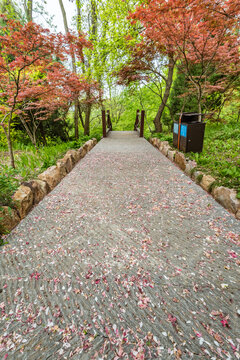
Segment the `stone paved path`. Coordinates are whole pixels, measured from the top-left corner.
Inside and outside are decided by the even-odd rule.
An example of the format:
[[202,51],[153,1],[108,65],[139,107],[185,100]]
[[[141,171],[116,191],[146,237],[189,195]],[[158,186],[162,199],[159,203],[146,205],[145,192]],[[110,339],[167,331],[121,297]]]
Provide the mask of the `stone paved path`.
[[207,194],[145,140],[130,132],[119,133],[115,132],[98,144],[50,194],[46,197],[12,233],[9,239],[9,245],[1,248],[0,285],[0,358],[33,360],[64,359],[239,359],[240,333],[239,319],[240,313],[238,237],[239,223]]

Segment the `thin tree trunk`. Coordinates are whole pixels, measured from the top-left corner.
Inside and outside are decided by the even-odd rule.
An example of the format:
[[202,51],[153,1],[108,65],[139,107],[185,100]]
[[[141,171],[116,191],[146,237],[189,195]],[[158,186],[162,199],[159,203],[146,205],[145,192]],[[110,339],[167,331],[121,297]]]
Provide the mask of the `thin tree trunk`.
[[32,21],[33,19],[32,15],[33,11],[33,0],[24,0],[24,6],[25,12],[27,19],[28,22]]
[[21,116],[20,119],[30,139],[35,148],[36,148],[36,142],[34,141],[34,137],[31,132],[25,120],[25,118],[24,120]]
[[27,17],[28,21],[32,21],[33,19],[32,13],[33,9],[33,0],[28,0],[28,10]]
[[79,131],[78,116],[78,99],[76,99],[74,103],[74,118],[75,134],[75,138],[78,139],[79,137]]
[[156,116],[154,120],[155,130],[157,132],[162,132],[162,128],[161,119],[164,109],[168,100],[172,84],[173,78],[173,74],[174,70],[175,62],[172,56],[169,57],[168,72],[168,76],[166,81],[166,85],[164,94]]
[[10,163],[13,168],[15,168],[15,164],[14,157],[13,153],[12,144],[10,133],[10,130],[11,118],[8,122],[8,129],[5,128],[5,126],[1,124],[4,132],[7,139],[8,149],[10,159]]
[[202,113],[201,115],[202,110],[201,106],[201,102],[199,100],[198,107],[198,113],[199,111],[198,120],[200,122],[202,122]]
[[61,9],[64,25],[65,33],[68,33],[69,31],[67,19],[66,12],[64,7],[63,2],[62,0],[59,0],[59,4]]
[[81,11],[81,7],[80,0],[76,0],[77,14],[77,28],[78,32],[80,32],[82,28],[82,24]]
[[[86,107],[85,118],[84,135],[85,135],[89,136],[90,134],[90,120],[92,104],[89,102],[87,102]],[[89,101],[90,97],[90,91],[88,90],[86,94],[87,101]]]
[[198,117],[198,122],[202,122],[202,113],[201,100],[202,96],[201,95],[201,90],[202,89],[198,88],[198,114],[199,112]]
[[10,162],[12,167],[15,168],[15,164],[13,152],[11,138],[8,133],[7,137],[8,149],[10,157]]
[[40,131],[44,146],[48,145],[47,144],[45,133],[45,132],[42,121],[40,121],[39,127]]
[[80,120],[83,127],[84,128],[85,124],[84,126],[84,122],[81,109],[80,103],[78,101],[78,111]]
[[[78,114],[78,98],[74,103],[74,122],[75,134],[75,138],[78,139],[79,137],[79,133]],[[64,25],[66,35],[69,31],[68,23],[65,9],[62,0],[59,0],[59,4],[61,9]],[[78,73],[77,72],[76,62],[75,55],[72,51],[71,55],[72,65],[72,69],[74,73]]]
[[97,17],[96,8],[96,4],[95,0],[91,0],[91,22],[92,27],[91,31],[92,35],[92,38],[95,39],[97,34]]
[[89,136],[90,134],[90,121],[91,109],[92,105],[88,103],[86,106],[85,124],[84,129],[84,135],[85,135]]
[[1,9],[2,13],[8,12],[9,8],[10,4],[11,6],[11,1],[9,0],[3,0],[1,5]]

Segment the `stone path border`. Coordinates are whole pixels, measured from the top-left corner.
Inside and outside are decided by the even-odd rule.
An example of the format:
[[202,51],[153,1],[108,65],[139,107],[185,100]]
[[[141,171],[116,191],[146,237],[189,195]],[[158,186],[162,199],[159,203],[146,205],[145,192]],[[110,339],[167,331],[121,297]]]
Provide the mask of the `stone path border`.
[[16,208],[14,209],[7,206],[0,206],[0,225],[5,231],[9,232],[18,225],[21,220],[25,218],[27,214],[31,211],[33,207],[39,203],[45,196],[57,186],[60,182],[74,167],[97,143],[97,140],[94,138],[89,140],[81,147],[77,150],[70,150],[65,154],[63,158],[58,160],[55,166],[50,167],[42,173],[38,175],[38,179],[30,180],[21,184],[21,185],[16,191],[13,196],[13,202]]
[[192,181],[178,168],[148,142],[133,132],[114,132],[99,142],[74,168],[21,222],[9,235],[7,245],[0,247],[0,359],[15,360],[127,360],[153,359],[166,360],[229,360],[240,359],[239,320],[240,313],[239,280],[239,227],[239,222],[206,192]]
[[207,175],[200,171],[196,171],[197,164],[195,161],[187,160],[183,153],[173,150],[167,141],[162,141],[157,138],[150,138],[149,142],[155,147],[161,151],[163,155],[167,157],[173,162],[177,164],[181,170],[182,170],[206,191],[212,195],[215,200],[236,217],[236,219],[240,220],[240,201],[237,197],[237,193],[235,190],[224,187],[223,186],[219,187],[214,186],[217,181],[211,175]]

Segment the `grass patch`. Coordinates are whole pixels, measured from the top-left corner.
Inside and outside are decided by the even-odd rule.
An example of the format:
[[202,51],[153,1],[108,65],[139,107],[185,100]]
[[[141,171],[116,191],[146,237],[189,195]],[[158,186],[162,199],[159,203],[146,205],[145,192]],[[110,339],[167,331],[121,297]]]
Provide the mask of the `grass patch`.
[[[225,186],[236,190],[239,198],[240,198],[240,130],[240,124],[235,122],[223,123],[214,123],[208,122],[206,127],[203,150],[202,153],[187,153],[186,156],[190,159],[196,161],[197,165],[196,169],[204,172],[204,173],[212,175],[216,180],[216,184],[219,186]],[[157,137],[163,141],[166,140],[172,145],[172,133],[167,132],[162,134],[155,134],[152,136]]]
[[[25,146],[21,144],[15,144],[15,161],[16,169],[11,168],[7,163],[8,158],[6,154],[6,150],[2,151],[0,161],[0,206],[7,205],[11,206],[11,197],[21,183],[30,179],[35,178],[41,173],[49,167],[56,164],[57,160],[61,158],[69,149],[78,149],[88,140],[93,137],[83,136],[77,141],[63,142],[56,143],[52,142],[48,146],[44,146],[37,150],[33,146],[29,145]],[[99,139],[99,135],[97,135]]]
[[197,167],[202,171],[215,177],[218,185],[233,188],[238,191],[238,196],[240,196],[240,125],[236,123],[220,124],[213,124],[209,123],[206,128],[203,151],[202,153],[188,153],[187,156],[197,162]]
[[[12,196],[22,182],[36,178],[41,173],[49,167],[56,164],[57,160],[61,158],[70,149],[79,149],[88,139],[95,137],[100,141],[101,135],[96,131],[91,137],[85,136],[81,136],[78,141],[60,142],[51,142],[48,146],[44,146],[37,150],[31,145],[15,144],[14,150],[15,154],[15,161],[16,169],[14,169],[8,164],[9,160],[6,148],[0,149],[0,206],[8,206],[13,208]],[[7,234],[0,225],[0,245],[4,245],[4,241],[1,234]]]

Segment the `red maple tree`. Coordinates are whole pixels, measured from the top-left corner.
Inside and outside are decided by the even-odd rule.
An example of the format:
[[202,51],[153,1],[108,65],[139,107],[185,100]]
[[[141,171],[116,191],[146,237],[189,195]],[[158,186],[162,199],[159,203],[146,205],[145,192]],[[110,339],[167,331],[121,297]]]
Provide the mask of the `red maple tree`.
[[49,31],[34,23],[30,22],[24,25],[17,21],[7,19],[2,15],[3,24],[0,29],[0,111],[1,115],[0,120],[1,125],[7,138],[9,152],[11,164],[14,168],[14,160],[11,137],[11,125],[14,117],[20,118],[30,138],[34,142],[34,132],[31,133],[27,117],[30,110],[34,110],[35,121],[41,121],[47,118],[58,108],[64,108],[69,107],[72,101],[80,96],[82,92],[90,88],[93,84],[88,84],[85,80],[78,75],[67,70],[62,64],[74,47],[76,48],[76,53],[81,53],[82,48],[89,45],[83,36],[77,38],[72,35],[67,37],[60,34],[51,34]]
[[[180,67],[192,84],[197,94],[198,102],[198,112],[201,114],[202,110],[201,102],[203,97],[207,92],[216,91],[224,91],[231,77],[228,75],[239,75],[239,25],[240,5],[238,0],[219,1],[215,0],[150,0],[138,7],[134,14],[130,14],[133,21],[140,21],[144,28],[143,33],[143,38],[147,41],[152,41],[155,47],[161,52],[166,55],[172,52]],[[209,80],[213,74],[219,74],[219,81],[212,84]],[[199,72],[196,77],[194,69],[197,64]],[[199,115],[199,119],[201,122],[201,115]]]

